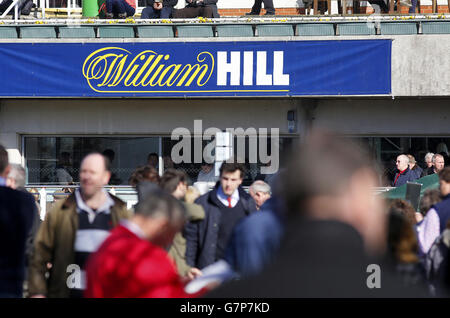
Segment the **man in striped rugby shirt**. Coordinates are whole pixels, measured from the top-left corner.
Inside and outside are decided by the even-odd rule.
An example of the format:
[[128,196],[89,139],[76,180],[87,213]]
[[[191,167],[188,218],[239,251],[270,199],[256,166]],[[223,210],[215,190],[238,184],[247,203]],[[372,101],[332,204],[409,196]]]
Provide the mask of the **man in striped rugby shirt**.
[[82,160],[80,171],[80,188],[66,199],[56,205],[47,215],[39,230],[35,242],[35,249],[31,260],[29,278],[29,291],[31,297],[82,297],[85,286],[84,264],[91,253],[95,252],[108,235],[110,230],[116,226],[120,220],[129,217],[129,213],[124,202],[107,192],[103,187],[108,184],[111,175],[108,158],[99,153],[91,153]]

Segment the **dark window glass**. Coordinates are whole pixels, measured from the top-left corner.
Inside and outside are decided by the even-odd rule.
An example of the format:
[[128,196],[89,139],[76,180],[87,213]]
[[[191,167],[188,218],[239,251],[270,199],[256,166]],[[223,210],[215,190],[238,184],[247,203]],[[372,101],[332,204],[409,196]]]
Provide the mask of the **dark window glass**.
[[147,157],[150,152],[158,153],[159,145],[159,137],[25,137],[25,152],[26,166],[28,174],[28,184],[65,184],[73,182],[79,182],[79,169],[82,158],[87,154],[91,152],[99,152],[103,153],[106,149],[111,161],[112,178],[110,184],[128,184],[128,179],[136,167],[147,163]]

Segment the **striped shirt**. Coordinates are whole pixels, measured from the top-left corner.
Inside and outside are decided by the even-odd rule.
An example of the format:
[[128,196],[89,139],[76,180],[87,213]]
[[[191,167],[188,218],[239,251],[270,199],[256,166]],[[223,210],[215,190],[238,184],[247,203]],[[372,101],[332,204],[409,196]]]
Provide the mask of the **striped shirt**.
[[114,202],[106,190],[104,190],[107,198],[105,202],[99,209],[95,210],[92,209],[84,203],[78,188],[75,193],[79,223],[74,244],[75,258],[75,264],[81,269],[81,273],[79,283],[68,287],[72,287],[70,297],[82,297],[84,291],[86,287],[85,272],[84,270],[86,262],[90,255],[92,253],[96,251],[107,237],[112,228],[111,209],[114,204]]

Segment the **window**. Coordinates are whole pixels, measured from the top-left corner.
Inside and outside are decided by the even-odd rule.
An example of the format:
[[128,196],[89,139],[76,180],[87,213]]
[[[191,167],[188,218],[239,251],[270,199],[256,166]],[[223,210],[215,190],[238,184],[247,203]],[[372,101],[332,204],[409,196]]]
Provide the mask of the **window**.
[[[150,153],[156,153],[162,160],[164,169],[171,167],[184,170],[188,175],[192,183],[196,181],[201,168],[201,163],[194,160],[195,145],[193,136],[191,140],[190,159],[186,162],[174,163],[172,159],[172,149],[179,141],[170,139],[172,137],[146,136],[129,137],[115,136],[111,137],[107,136],[23,136],[25,162],[27,173],[27,184],[66,184],[79,182],[79,169],[82,158],[87,154],[94,151],[107,154],[111,160],[112,177],[110,183],[114,185],[128,185],[128,180],[134,170],[139,166],[147,164],[147,158]],[[243,157],[248,171],[244,180],[244,185],[249,185],[256,177],[261,178],[260,172],[262,163],[258,155],[256,163],[250,161],[249,139],[246,137]],[[280,137],[277,150],[271,148],[270,140],[267,140],[267,153],[270,157],[273,151],[279,151],[280,155],[280,168],[286,157],[285,152],[292,147],[297,138],[289,137]],[[202,151],[212,140],[200,140]],[[236,145],[233,152],[237,155],[238,150]],[[237,140],[235,136],[233,144],[237,145]]]
[[74,182],[79,182],[79,169],[82,158],[87,154],[91,152],[106,152],[109,156],[111,160],[111,167],[112,173],[111,184],[128,184],[128,179],[136,167],[141,165],[146,164],[148,154],[153,152],[158,154],[159,144],[159,137],[30,137],[26,136],[24,139],[24,147],[26,166],[28,173],[28,184],[65,184],[70,183],[70,178]]
[[417,163],[420,167],[425,168],[425,163],[424,158],[427,152],[437,153],[441,153],[444,157],[446,165],[449,163],[449,154],[448,145],[450,145],[450,137],[416,137],[380,136],[378,137],[349,137],[352,139],[369,148],[382,169],[382,174],[385,179],[384,181],[385,185],[389,185],[396,172],[396,157],[401,154],[410,154],[414,156]]

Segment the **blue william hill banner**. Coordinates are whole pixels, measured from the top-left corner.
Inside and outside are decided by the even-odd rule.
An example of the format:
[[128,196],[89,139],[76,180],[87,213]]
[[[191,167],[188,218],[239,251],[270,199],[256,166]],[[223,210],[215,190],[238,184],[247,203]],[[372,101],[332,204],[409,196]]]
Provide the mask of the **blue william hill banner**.
[[346,41],[234,42],[101,43],[0,43],[0,96],[7,97],[120,97],[249,96],[355,95],[391,94],[391,40],[344,40]]

